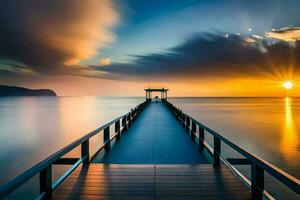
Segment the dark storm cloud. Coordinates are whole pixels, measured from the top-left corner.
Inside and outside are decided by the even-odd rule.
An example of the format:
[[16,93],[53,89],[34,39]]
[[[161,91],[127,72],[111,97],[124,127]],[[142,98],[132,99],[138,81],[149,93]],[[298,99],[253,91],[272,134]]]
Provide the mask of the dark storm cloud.
[[[136,60],[132,63],[115,63],[108,66],[91,66],[101,72],[106,72],[105,77],[108,78],[125,79],[130,77],[136,80],[163,80],[160,78],[188,77],[186,78],[217,77],[248,76],[256,77],[269,75],[274,76],[279,72],[285,73],[291,65],[296,67],[295,71],[299,72],[300,56],[299,42],[294,43],[293,45],[283,42],[276,43],[260,39],[258,39],[254,42],[248,42],[249,38],[244,38],[235,34],[228,35],[218,33],[214,34],[203,34],[197,35],[187,40],[181,44],[171,49],[166,53],[155,53],[142,56],[135,56]],[[257,39],[253,36],[252,40]]]

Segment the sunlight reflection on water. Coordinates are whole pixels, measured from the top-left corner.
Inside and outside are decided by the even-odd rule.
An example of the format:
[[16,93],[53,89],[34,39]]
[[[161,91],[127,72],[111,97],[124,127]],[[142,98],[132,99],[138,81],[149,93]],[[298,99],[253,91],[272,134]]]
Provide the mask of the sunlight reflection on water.
[[299,154],[299,148],[298,150],[299,144],[299,140],[295,124],[293,117],[293,107],[292,102],[293,104],[293,99],[289,97],[286,97],[284,101],[285,103],[285,119],[282,133],[280,143],[280,149],[285,160],[292,165],[298,165],[300,161],[294,158],[295,155]]
[[296,177],[300,177],[300,136],[297,127],[300,122],[300,98],[172,98],[169,100],[182,109],[193,117],[245,149],[272,163]]

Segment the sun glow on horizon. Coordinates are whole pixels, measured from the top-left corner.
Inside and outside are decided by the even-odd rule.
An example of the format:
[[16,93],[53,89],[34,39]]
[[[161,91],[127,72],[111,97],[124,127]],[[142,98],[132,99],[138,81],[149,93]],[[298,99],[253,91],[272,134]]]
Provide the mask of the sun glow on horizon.
[[292,89],[293,87],[293,83],[290,81],[286,81],[283,83],[283,87],[288,90]]

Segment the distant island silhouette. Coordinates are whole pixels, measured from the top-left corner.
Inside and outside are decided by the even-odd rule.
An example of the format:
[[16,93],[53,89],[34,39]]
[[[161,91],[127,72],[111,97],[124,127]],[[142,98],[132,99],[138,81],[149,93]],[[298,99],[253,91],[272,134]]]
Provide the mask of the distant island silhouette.
[[0,85],[0,97],[9,96],[57,96],[57,95],[53,90],[47,89],[30,89],[21,87],[2,85]]

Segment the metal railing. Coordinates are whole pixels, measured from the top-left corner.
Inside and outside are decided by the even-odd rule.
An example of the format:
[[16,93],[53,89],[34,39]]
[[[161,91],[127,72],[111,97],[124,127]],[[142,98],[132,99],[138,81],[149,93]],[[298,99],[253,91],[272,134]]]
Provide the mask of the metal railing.
[[[39,173],[39,183],[40,195],[37,197],[40,199],[51,197],[53,191],[81,164],[86,165],[97,155],[100,150],[104,148],[106,150],[110,148],[110,143],[114,138],[119,139],[122,133],[124,133],[128,128],[144,109],[149,102],[150,101],[145,101],[133,109],[128,113],[123,115],[100,127],[80,138],[35,165],[18,176],[0,186],[0,199],[6,197],[32,178]],[[90,157],[89,139],[96,135],[103,130],[103,145]],[[52,165],[72,165],[72,167],[57,180],[53,184],[52,177]],[[79,146],[81,144],[81,158],[61,158],[65,155]],[[116,134],[110,139],[110,129],[111,125],[114,125]]]
[[[220,166],[221,161],[232,169],[234,170],[233,172],[242,179],[245,184],[251,189],[251,195],[252,199],[263,199],[264,196],[268,198],[272,197],[265,191],[264,186],[264,172],[268,173],[297,194],[300,194],[300,180],[287,173],[270,163],[247,151],[241,147],[233,143],[221,135],[191,117],[176,107],[171,103],[167,101],[164,101],[175,116],[176,118],[182,125],[191,135],[192,139],[196,139],[197,128],[198,126],[199,135],[198,139],[199,145],[199,150],[203,151],[205,147],[213,157],[213,163],[216,167]],[[245,157],[243,158],[226,158],[221,155],[221,141],[227,145],[234,150]],[[230,167],[233,165],[251,165],[251,181],[250,181],[233,167]],[[213,149],[205,140],[205,132],[213,136]]]

